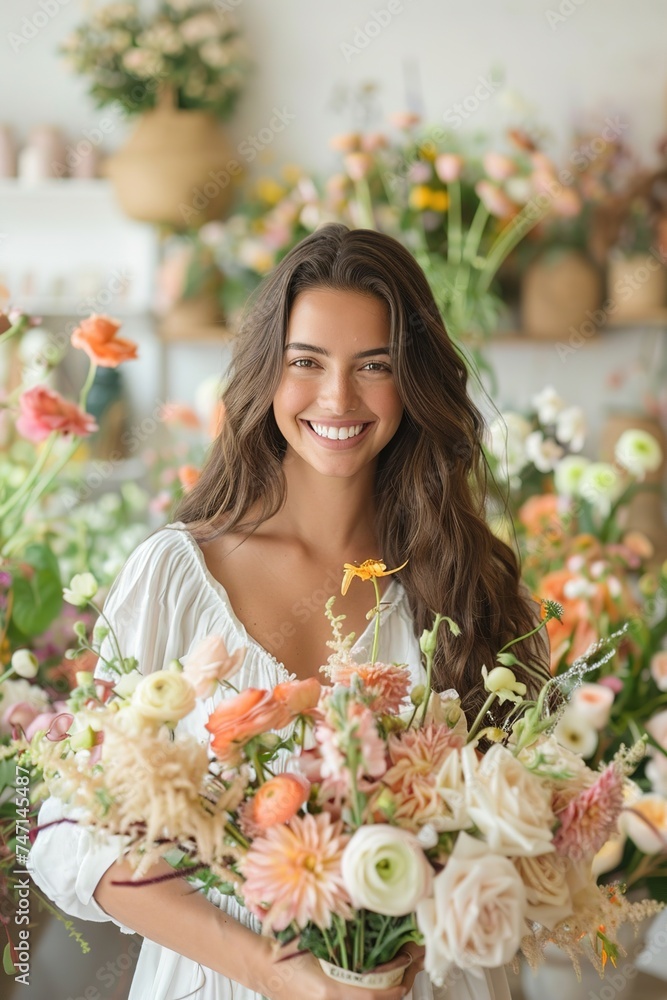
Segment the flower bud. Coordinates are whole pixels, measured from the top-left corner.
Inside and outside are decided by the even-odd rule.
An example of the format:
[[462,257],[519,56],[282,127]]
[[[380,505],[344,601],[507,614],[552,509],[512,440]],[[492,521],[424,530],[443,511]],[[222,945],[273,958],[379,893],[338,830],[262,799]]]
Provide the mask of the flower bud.
[[16,674],[21,677],[27,679],[32,679],[37,675],[39,663],[36,656],[32,651],[23,648],[15,650],[11,658],[11,666]]
[[76,675],[76,682],[78,687],[87,687],[93,684],[94,680],[94,676],[91,672],[87,671],[77,671],[75,677]]
[[169,671],[176,672],[178,673],[183,671],[183,667],[179,659],[176,658],[171,660],[168,664],[166,668]]
[[516,683],[516,676],[508,667],[494,667],[489,673],[485,681],[485,687],[487,691],[496,693],[502,689],[512,689]]
[[424,700],[425,694],[425,687],[422,683],[413,688],[410,694],[410,699],[414,707],[416,707],[422,704]]
[[95,745],[96,739],[95,733],[91,727],[87,726],[82,730],[70,737],[70,747],[74,750],[89,750]]

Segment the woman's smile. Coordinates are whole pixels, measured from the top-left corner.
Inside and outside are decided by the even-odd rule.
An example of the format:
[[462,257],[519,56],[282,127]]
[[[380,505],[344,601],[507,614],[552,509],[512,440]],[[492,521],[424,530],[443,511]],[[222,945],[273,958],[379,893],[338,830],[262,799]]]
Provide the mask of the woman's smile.
[[326,448],[334,450],[345,450],[355,447],[366,438],[374,422],[367,422],[336,424],[301,419],[300,421],[306,428],[310,436],[316,439],[318,444]]

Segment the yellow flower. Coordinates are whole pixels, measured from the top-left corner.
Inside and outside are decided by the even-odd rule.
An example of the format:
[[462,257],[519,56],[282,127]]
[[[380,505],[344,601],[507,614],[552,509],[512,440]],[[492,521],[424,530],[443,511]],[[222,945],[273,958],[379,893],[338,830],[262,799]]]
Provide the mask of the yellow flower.
[[409,203],[412,208],[419,210],[428,209],[431,203],[432,190],[427,185],[416,185],[411,189],[409,197]]
[[435,160],[436,154],[436,150],[433,142],[427,142],[427,143],[418,147],[418,153],[421,158],[432,162]]
[[345,595],[353,578],[358,577],[363,580],[368,580],[389,575],[393,573],[397,572],[405,566],[409,560],[400,566],[392,570],[387,570],[384,562],[370,559],[365,561],[359,566],[348,563],[344,563],[344,575],[341,588],[341,595]]
[[282,176],[286,183],[293,187],[304,174],[303,168],[296,164],[287,164],[282,167]]
[[430,203],[430,206],[433,211],[444,212],[447,210],[449,203],[449,198],[447,193],[443,191],[432,191]]
[[285,188],[273,179],[268,177],[258,179],[256,186],[256,195],[262,200],[269,205],[276,205],[286,194]]

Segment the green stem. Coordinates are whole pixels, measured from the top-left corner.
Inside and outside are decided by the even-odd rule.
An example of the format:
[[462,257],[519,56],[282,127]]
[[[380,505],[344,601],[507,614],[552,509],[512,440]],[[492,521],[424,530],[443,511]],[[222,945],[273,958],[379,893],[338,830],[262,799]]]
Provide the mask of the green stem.
[[372,577],[372,581],[375,589],[376,599],[375,612],[375,621],[374,636],[371,657],[371,664],[375,664],[379,642],[380,620],[380,594],[378,582],[376,577]]
[[496,692],[491,692],[474,721],[472,726],[469,732],[467,742],[470,742],[479,728],[486,715],[497,696]]
[[335,949],[331,942],[327,933],[326,929],[320,928],[324,941],[329,953],[329,957],[332,964],[336,964],[336,958]]
[[26,315],[22,315],[13,325],[0,336],[0,345],[8,341],[25,330],[29,323],[29,319]]
[[4,517],[14,507],[23,499],[30,490],[41,472],[53,448],[55,441],[59,435],[59,431],[53,431],[44,445],[38,458],[26,478],[21,485],[9,498],[5,503],[0,506],[0,518]]
[[464,244],[463,252],[463,256],[467,261],[471,262],[477,254],[480,242],[487,222],[490,214],[484,203],[481,200],[478,205]]
[[492,245],[488,254],[478,282],[478,289],[480,293],[486,291],[501,264],[511,251],[523,238],[544,216],[540,215],[534,220],[530,219],[525,225],[527,217],[522,217],[520,213],[511,222],[498,236]]
[[461,207],[461,189],[459,180],[451,182],[448,186],[449,201],[447,225],[448,257],[450,264],[461,264],[462,248]]
[[343,919],[334,914],[333,920],[339,947],[342,967],[347,970],[349,969],[349,962],[345,936],[342,931],[341,925]]
[[362,178],[355,182],[355,188],[359,205],[361,210],[361,215],[366,228],[374,230],[375,228],[371,196],[366,178]]
[[516,643],[524,640],[541,630],[547,624],[547,619],[544,619],[540,624],[530,631],[508,642],[499,650],[497,656],[504,652]]

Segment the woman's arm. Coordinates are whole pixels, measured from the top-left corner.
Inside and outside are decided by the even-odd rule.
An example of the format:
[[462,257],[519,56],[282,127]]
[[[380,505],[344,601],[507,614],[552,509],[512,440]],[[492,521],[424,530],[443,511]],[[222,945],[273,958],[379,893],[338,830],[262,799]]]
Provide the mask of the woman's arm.
[[[114,886],[113,881],[130,880],[133,870],[128,861],[116,861],[104,873],[93,894],[96,901],[111,917],[145,937],[204,966],[256,992],[263,993],[269,976],[267,972],[272,951],[270,941],[246,927],[215,905],[183,878],[176,878],[146,886]],[[175,871],[166,861],[161,860],[154,865],[144,877],[151,878]]]

